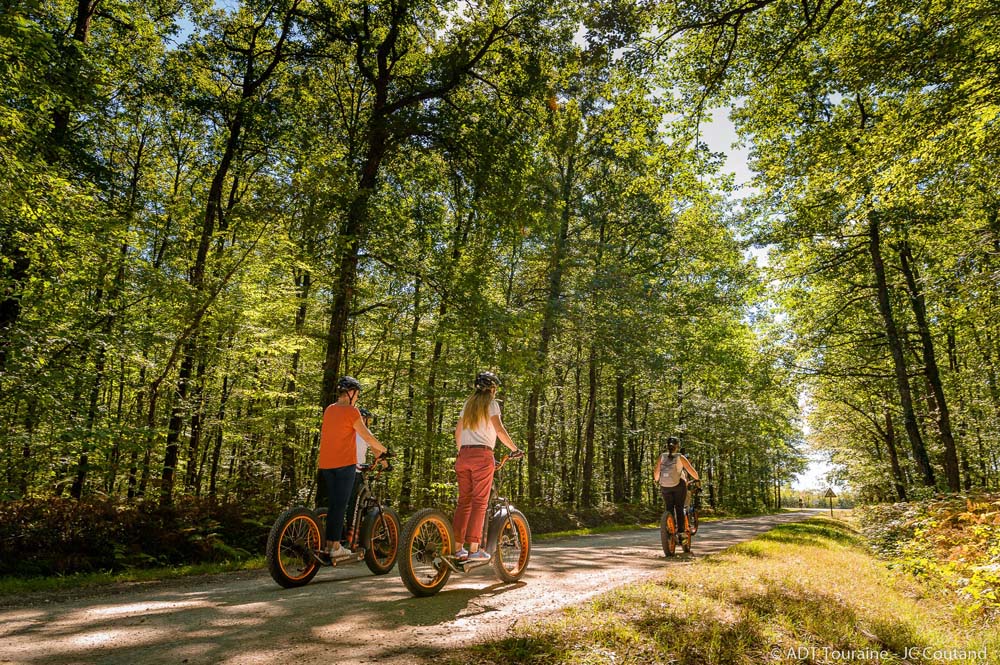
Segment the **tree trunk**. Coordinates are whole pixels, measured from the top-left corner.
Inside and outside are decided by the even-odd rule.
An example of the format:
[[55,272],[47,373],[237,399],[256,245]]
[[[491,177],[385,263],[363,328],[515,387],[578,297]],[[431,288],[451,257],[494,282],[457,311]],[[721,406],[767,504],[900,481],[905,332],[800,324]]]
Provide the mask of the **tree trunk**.
[[19,318],[21,310],[21,299],[24,286],[27,282],[30,268],[30,259],[12,238],[8,240],[0,238],[0,260],[0,265],[10,265],[3,279],[9,286],[0,298],[0,375],[4,371],[9,353],[10,345],[10,336]]
[[885,425],[885,439],[889,453],[891,469],[894,481],[897,496],[900,501],[907,501],[905,478],[901,470],[895,441],[896,437],[890,409],[887,404],[884,409]]
[[585,418],[586,422],[584,461],[583,463],[581,501],[583,507],[592,507],[594,503],[593,484],[595,441],[595,428],[598,378],[596,345],[591,342],[588,369],[589,384]]
[[630,391],[627,409],[627,414],[629,426],[629,432],[627,438],[628,460],[628,492],[630,501],[637,504],[641,502],[642,482],[641,466],[642,454],[638,433],[636,393],[635,379],[633,380]]
[[188,390],[194,367],[194,343],[190,342],[185,345],[185,350],[178,374],[178,378],[174,393],[174,400],[168,425],[165,453],[161,476],[160,495],[161,505],[168,505],[172,503],[174,478],[179,459],[179,440],[185,415],[188,408],[187,400]]
[[223,442],[223,432],[225,420],[227,403],[230,394],[231,388],[228,374],[223,377],[222,392],[218,411],[214,445],[211,459],[209,485],[209,496],[213,498],[217,496],[217,481]]
[[[284,426],[284,436],[281,447],[281,487],[280,498],[283,503],[289,502],[297,488],[296,473],[295,443],[298,437],[298,429],[295,416],[295,408],[298,402],[297,381],[302,351],[296,349],[292,356],[287,388],[287,396],[285,405],[287,410]],[[311,288],[311,273],[307,270],[300,272],[296,270],[293,276],[299,303],[294,320],[294,329],[297,337],[302,336],[307,314],[307,309]]]
[[611,458],[612,484],[613,488],[612,492],[613,502],[619,504],[624,503],[626,498],[625,455],[624,426],[625,395],[624,376],[620,373],[616,375],[615,390],[615,407],[614,411],[615,425],[615,435]]
[[573,460],[563,498],[566,505],[579,504],[579,498],[576,493],[577,481],[579,477],[583,444],[584,414],[582,406],[582,345],[578,340],[576,351],[576,360],[574,364],[575,390],[575,431]]
[[[359,178],[357,190],[348,208],[344,226],[339,236],[337,263],[339,267],[337,283],[334,288],[334,299],[327,335],[320,404],[323,409],[336,400],[336,384],[339,379],[343,345],[355,289],[360,250],[368,235],[369,202],[376,190],[380,166],[388,148],[389,134],[381,117],[381,108],[377,105],[368,132],[367,151]],[[383,89],[381,105],[385,104]]]
[[[431,488],[433,484],[433,475],[435,452],[435,443],[437,439],[435,426],[436,404],[435,388],[438,365],[442,354],[443,342],[439,333],[434,345],[429,371],[426,396],[425,424],[422,475],[422,488],[425,493],[425,498],[429,500]],[[445,309],[445,305],[442,301],[439,311],[438,327]],[[425,505],[429,505],[429,501],[425,500]]]
[[924,371],[936,404],[936,420],[944,449],[944,467],[950,491],[955,492],[960,490],[959,466],[956,445],[952,431],[949,412],[937,363],[932,337],[927,319],[925,297],[919,287],[916,269],[912,264],[912,254],[908,243],[904,241],[899,250],[901,265],[906,281],[911,307],[914,313],[922,346]]
[[[223,213],[222,195],[225,182],[238,147],[243,124],[243,107],[241,103],[233,121],[229,126],[229,133],[225,150],[211,182],[195,261],[190,272],[189,282],[194,292],[195,302],[200,299],[206,287],[205,280],[209,249],[215,230],[217,220],[221,221]],[[161,504],[168,505],[172,502],[175,471],[179,456],[178,442],[187,408],[187,393],[194,366],[194,357],[197,347],[196,341],[199,337],[196,326],[191,335],[191,340],[186,344],[175,390],[175,398],[168,429],[164,462],[161,478],[160,496]]]
[[567,378],[568,370],[564,368],[561,375],[557,376],[555,411],[553,417],[557,419],[556,425],[558,442],[557,447],[559,459],[558,465],[559,471],[559,485],[558,492],[552,491],[552,501],[556,501],[558,496],[562,498],[562,503],[567,504],[566,497],[569,470],[567,444],[566,421],[566,407],[564,398],[565,384]]
[[529,498],[533,503],[541,497],[540,472],[537,447],[537,421],[540,396],[543,389],[548,360],[548,351],[551,339],[554,335],[559,313],[561,309],[562,285],[568,242],[569,223],[571,219],[573,183],[575,176],[575,156],[570,155],[562,175],[561,205],[562,207],[559,230],[549,264],[547,296],[535,359],[534,379],[529,399],[526,429],[526,449],[528,460],[528,476]]
[[415,280],[414,290],[413,317],[409,339],[410,352],[407,373],[407,399],[405,411],[405,420],[404,435],[407,439],[403,452],[403,468],[400,495],[400,510],[405,513],[411,509],[413,469],[415,465],[416,447],[414,440],[413,418],[415,410],[415,385],[417,349],[419,330],[421,319],[421,279]]
[[198,477],[198,454],[201,447],[201,441],[203,433],[204,411],[205,407],[204,392],[206,365],[204,355],[199,360],[195,375],[195,382],[191,402],[194,408],[192,413],[187,456],[187,465],[185,477],[185,488],[189,491],[196,492]]
[[935,485],[934,475],[915,415],[902,342],[899,336],[892,311],[884,264],[882,258],[879,223],[877,213],[871,212],[868,222],[869,248],[876,280],[878,307],[883,320],[887,342],[891,352],[894,366],[897,388],[903,413],[904,425],[915,459],[922,474],[924,484],[931,487]]

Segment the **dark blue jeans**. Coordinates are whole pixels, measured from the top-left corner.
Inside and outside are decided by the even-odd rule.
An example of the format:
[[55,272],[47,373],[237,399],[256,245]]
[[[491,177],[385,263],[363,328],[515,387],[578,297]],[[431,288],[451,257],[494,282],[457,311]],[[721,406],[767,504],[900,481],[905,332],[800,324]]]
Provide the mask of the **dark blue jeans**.
[[320,474],[327,489],[328,509],[325,537],[327,541],[340,542],[343,532],[346,509],[353,488],[356,472],[355,464],[329,469],[320,469]]
[[665,502],[667,512],[673,511],[676,531],[679,534],[684,532],[684,507],[687,489],[686,482],[682,479],[679,484],[669,487],[665,487],[661,486],[661,493]]

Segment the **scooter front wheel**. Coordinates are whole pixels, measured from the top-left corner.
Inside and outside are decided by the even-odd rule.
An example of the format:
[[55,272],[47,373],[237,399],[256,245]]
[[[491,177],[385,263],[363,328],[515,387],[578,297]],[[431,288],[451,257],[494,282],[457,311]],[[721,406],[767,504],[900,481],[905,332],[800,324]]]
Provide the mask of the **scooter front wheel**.
[[661,545],[666,556],[673,556],[676,549],[676,531],[673,516],[670,511],[665,511],[661,518],[660,530],[661,540]]
[[400,521],[397,513],[393,509],[383,505],[380,509],[375,507],[366,515],[361,528],[361,540],[365,548],[365,563],[372,572],[377,575],[389,573],[396,562],[399,549],[400,535]]
[[429,508],[419,511],[410,518],[404,526],[400,542],[401,546],[398,564],[400,576],[405,586],[414,596],[423,597],[434,595],[442,589],[451,575],[451,570],[444,561],[444,557],[450,556],[453,550],[454,536],[449,518],[440,510]]
[[497,538],[495,553],[491,560],[491,564],[498,579],[505,582],[515,582],[522,577],[526,569],[530,558],[531,542],[531,533],[526,517],[519,510],[512,510],[509,516],[500,517],[501,528]]

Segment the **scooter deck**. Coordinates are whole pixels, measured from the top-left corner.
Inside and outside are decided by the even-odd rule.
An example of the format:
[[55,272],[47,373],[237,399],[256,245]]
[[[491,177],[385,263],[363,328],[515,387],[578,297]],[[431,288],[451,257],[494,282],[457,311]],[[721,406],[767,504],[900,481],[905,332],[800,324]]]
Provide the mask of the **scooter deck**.
[[454,572],[462,574],[467,573],[474,569],[486,564],[489,563],[489,559],[485,560],[467,561],[461,561],[452,556],[441,557],[441,560]]
[[360,549],[349,556],[331,559],[328,554],[318,551],[313,550],[313,557],[322,566],[336,567],[341,565],[357,563],[365,559],[365,549]]

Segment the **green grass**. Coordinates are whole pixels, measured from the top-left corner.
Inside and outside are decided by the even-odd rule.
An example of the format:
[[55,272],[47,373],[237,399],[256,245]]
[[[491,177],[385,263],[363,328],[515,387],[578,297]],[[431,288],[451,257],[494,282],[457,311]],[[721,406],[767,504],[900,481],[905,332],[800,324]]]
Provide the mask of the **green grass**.
[[0,577],[0,598],[13,595],[37,592],[47,592],[89,588],[119,584],[149,582],[201,575],[256,569],[266,566],[266,561],[262,556],[240,561],[142,569],[135,569],[111,573],[101,572],[59,576],[24,578]]
[[453,663],[621,664],[625,663],[734,664],[824,662],[848,661],[843,654],[854,653],[854,662],[909,663],[954,662],[921,657],[936,650],[962,649],[988,653],[987,663],[1000,658],[1000,633],[983,618],[973,620],[953,607],[954,597],[893,572],[866,551],[857,532],[843,522],[816,517],[806,522],[781,526],[757,538],[710,557],[683,564],[665,564],[663,579],[616,589],[583,606],[568,609],[552,619],[513,628],[505,637],[447,656]]
[[548,540],[552,539],[604,533],[619,531],[633,530],[658,527],[658,524],[620,524],[616,525],[605,525],[544,533],[532,534],[532,540]]

